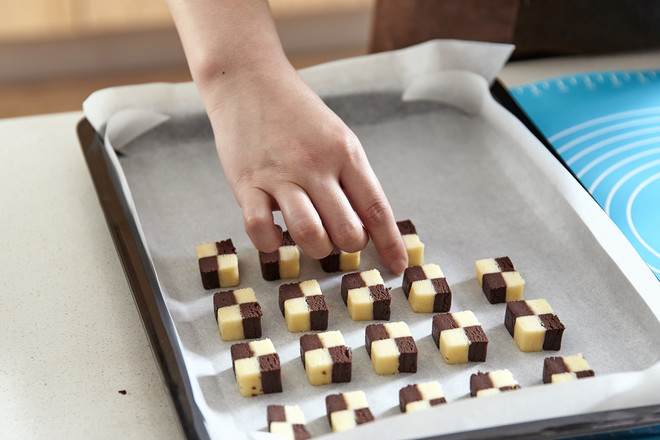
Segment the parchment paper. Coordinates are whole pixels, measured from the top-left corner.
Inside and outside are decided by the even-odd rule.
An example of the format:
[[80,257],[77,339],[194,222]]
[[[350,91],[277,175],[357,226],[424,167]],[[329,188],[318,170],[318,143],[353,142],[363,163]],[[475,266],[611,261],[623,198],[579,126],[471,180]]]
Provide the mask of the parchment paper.
[[[300,280],[317,278],[330,308],[329,330],[340,329],[353,352],[353,382],[313,388],[308,384],[299,356],[299,334],[288,333],[276,301],[280,282],[266,282],[261,277],[257,255],[243,230],[241,214],[222,172],[207,120],[191,85],[156,85],[102,92],[86,101],[86,113],[111,145],[122,151],[119,159],[170,315],[177,330],[196,401],[206,419],[206,426],[211,438],[265,437],[267,404],[300,404],[314,436],[330,433],[323,403],[327,394],[363,389],[377,421],[336,437],[353,438],[386,434],[388,438],[413,438],[608,409],[660,403],[660,398],[652,390],[660,387],[659,284],[609,220],[553,157],[510,115],[469,79],[477,72],[490,81],[511,51],[509,46],[455,42],[434,42],[411,49],[320,66],[303,74],[359,137],[399,219],[412,219],[426,248],[425,261],[441,265],[453,293],[452,311],[473,310],[490,340],[486,363],[445,365],[431,338],[431,314],[413,314],[401,290],[401,277],[387,273],[370,243],[362,253],[361,270],[379,268],[392,292],[392,321],[407,321],[420,349],[418,373],[376,376],[364,347],[364,322],[352,322],[339,295],[341,274],[325,274],[317,261],[302,255]],[[263,335],[272,339],[281,359],[284,392],[252,398],[241,398],[231,367],[230,342],[221,341],[213,314],[212,292],[202,289],[195,253],[196,244],[231,238],[237,248],[242,287],[253,287],[263,310]],[[525,299],[546,298],[567,328],[560,352],[521,353],[503,325],[505,306],[488,304],[474,276],[476,259],[508,255],[526,281]],[[469,98],[456,97],[454,102],[402,102],[401,93],[419,78],[446,74],[448,65],[454,78],[458,67],[467,79],[456,83]],[[598,377],[561,385],[541,385],[543,358],[548,356],[583,353]],[[406,384],[438,379],[449,403],[422,413],[399,416],[397,391]],[[488,398],[469,399],[469,377],[473,372],[509,368],[524,389]],[[180,107],[172,95],[183,96]]]

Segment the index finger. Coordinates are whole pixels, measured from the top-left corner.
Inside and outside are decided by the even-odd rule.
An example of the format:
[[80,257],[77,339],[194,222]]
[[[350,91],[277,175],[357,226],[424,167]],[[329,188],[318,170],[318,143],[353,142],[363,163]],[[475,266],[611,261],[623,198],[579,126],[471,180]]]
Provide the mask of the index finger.
[[408,265],[408,258],[406,248],[398,228],[390,205],[376,176],[363,153],[361,160],[351,161],[341,175],[341,183],[348,198],[353,208],[360,218],[371,238],[383,264],[393,273],[401,275]]

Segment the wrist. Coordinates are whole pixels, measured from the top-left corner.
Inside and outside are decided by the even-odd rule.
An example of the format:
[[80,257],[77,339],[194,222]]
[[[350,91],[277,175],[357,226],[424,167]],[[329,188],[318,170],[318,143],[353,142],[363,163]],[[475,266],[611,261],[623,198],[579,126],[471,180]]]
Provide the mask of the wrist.
[[249,56],[235,63],[221,65],[212,61],[197,73],[201,75],[194,79],[201,95],[207,112],[211,117],[218,111],[234,111],[240,108],[244,111],[263,105],[270,101],[277,101],[306,86],[302,79],[283,53],[279,55],[271,53],[265,55]]

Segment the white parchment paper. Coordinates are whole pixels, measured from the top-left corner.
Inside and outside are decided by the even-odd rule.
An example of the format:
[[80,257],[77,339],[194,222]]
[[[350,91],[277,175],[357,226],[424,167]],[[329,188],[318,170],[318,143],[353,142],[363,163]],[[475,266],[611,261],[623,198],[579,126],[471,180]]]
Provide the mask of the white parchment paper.
[[[510,46],[442,41],[399,51],[337,62],[306,70],[302,74],[359,137],[399,219],[412,219],[426,248],[425,260],[441,266],[453,292],[452,311],[473,310],[490,340],[485,364],[445,365],[430,336],[432,314],[413,314],[401,290],[401,277],[389,274],[379,261],[371,243],[362,253],[361,270],[379,268],[392,292],[392,320],[408,322],[420,352],[418,373],[380,377],[374,373],[364,346],[364,322],[352,322],[339,295],[341,274],[325,274],[316,261],[302,255],[300,280],[318,279],[330,308],[329,329],[340,329],[353,351],[353,382],[320,387],[309,386],[299,356],[299,334],[288,333],[277,304],[279,283],[262,280],[257,255],[242,228],[242,218],[216,156],[211,130],[192,84],[158,84],[100,91],[85,103],[86,115],[110,145],[123,153],[116,163],[122,170],[170,315],[177,331],[194,394],[211,438],[265,437],[267,404],[300,404],[314,437],[330,433],[323,399],[329,394],[361,389],[365,392],[377,421],[335,437],[354,438],[386,434],[386,438],[417,438],[604,410],[659,404],[660,372],[660,285],[598,206],[526,129],[488,96],[485,84],[492,80],[510,53]],[[242,287],[253,287],[264,312],[263,335],[272,339],[281,358],[284,393],[249,398],[240,397],[231,366],[229,342],[221,341],[213,314],[212,292],[202,289],[195,254],[196,244],[231,238],[237,247]],[[566,327],[561,352],[521,353],[503,326],[505,305],[489,305],[474,276],[474,263],[476,259],[508,255],[527,282],[525,299],[546,298]],[[584,353],[598,377],[561,385],[542,385],[541,378],[544,356]],[[438,379],[450,403],[421,413],[399,415],[398,390],[406,384]],[[469,377],[473,372],[509,368],[524,389],[484,399],[469,399]],[[400,99],[408,88],[408,102]]]

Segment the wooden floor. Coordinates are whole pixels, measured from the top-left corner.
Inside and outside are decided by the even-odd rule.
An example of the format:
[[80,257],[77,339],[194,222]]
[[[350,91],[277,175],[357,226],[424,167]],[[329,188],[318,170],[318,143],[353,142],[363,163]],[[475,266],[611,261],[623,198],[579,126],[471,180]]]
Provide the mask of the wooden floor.
[[[93,91],[114,86],[155,82],[182,82],[191,80],[190,74],[186,66],[150,71],[127,72],[110,75],[100,75],[32,82],[22,82],[10,84],[0,84],[0,118],[7,118],[31,115],[81,110],[82,103]],[[290,56],[291,62],[296,68],[300,68],[332,60],[361,54],[355,51],[345,51],[338,53],[326,53],[314,56]]]

